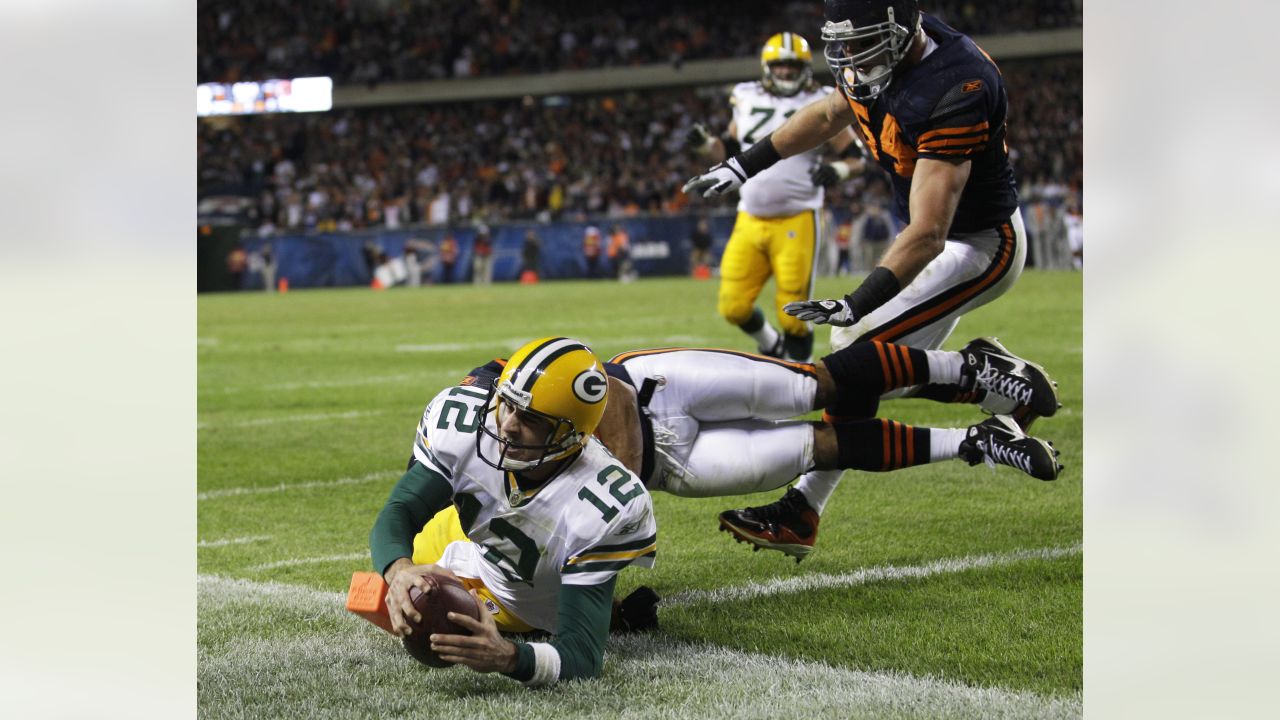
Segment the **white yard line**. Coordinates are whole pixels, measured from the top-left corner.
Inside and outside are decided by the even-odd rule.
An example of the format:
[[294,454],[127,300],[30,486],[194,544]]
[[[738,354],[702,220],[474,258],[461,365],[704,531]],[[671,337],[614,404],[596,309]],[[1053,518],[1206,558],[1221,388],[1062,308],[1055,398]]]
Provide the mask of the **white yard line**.
[[[344,593],[205,575],[197,577],[201,632],[226,633],[239,629],[246,617],[261,617],[263,623],[293,622],[314,628],[291,637],[274,634],[267,642],[240,631],[231,640],[200,645],[199,677],[202,715],[239,717],[247,707],[245,694],[261,695],[253,701],[267,706],[276,696],[260,689],[262,677],[270,677],[272,687],[315,687],[315,693],[328,692],[334,682],[380,685],[354,717],[382,717],[425,703],[480,716],[511,704],[512,717],[598,717],[602,708],[625,709],[618,717],[643,718],[764,716],[764,707],[785,709],[788,718],[1081,718],[1082,695],[1053,696],[996,688],[971,687],[949,680],[897,672],[865,671],[675,640],[659,633],[611,637],[605,675],[597,682],[570,684],[548,693],[529,693],[503,678],[460,670],[430,671],[430,683],[385,683],[380,680],[424,671],[408,662],[395,639],[344,611]],[[819,576],[857,583],[917,577],[1079,553],[1079,546],[957,558],[914,567],[880,568],[838,576]],[[789,592],[784,585],[765,584],[743,591],[726,590],[721,597],[752,597],[768,592]],[[711,600],[712,593],[686,593],[683,603]],[[272,706],[273,713],[287,715],[303,707]],[[334,677],[332,668],[342,668],[343,678]]]
[[232,428],[253,427],[285,423],[308,422],[349,419],[381,415],[386,414],[386,410],[374,410],[372,411],[352,411],[336,413],[315,413],[256,419],[225,423],[198,423],[197,429],[218,428]]
[[420,383],[437,382],[441,376],[446,378],[453,377],[461,378],[469,368],[460,369],[450,368],[435,370],[425,370],[420,372],[391,375],[299,382],[277,383],[255,386],[211,388],[202,388],[197,391],[204,394],[216,393],[231,394],[243,392],[259,392],[286,391],[304,389],[321,389],[402,383],[411,381]]
[[292,566],[330,562],[353,560],[369,559],[369,551],[360,551],[351,553],[318,557],[298,558],[287,559],[248,567],[250,571],[260,571]]
[[662,605],[679,606],[707,603],[723,603],[770,595],[789,594],[821,589],[856,586],[888,581],[923,578],[934,575],[956,573],[973,569],[997,567],[1033,560],[1051,559],[1081,554],[1082,545],[1022,550],[1000,554],[989,554],[942,559],[915,566],[879,566],[836,575],[826,574],[804,575],[711,590],[695,590],[678,593],[662,600]]
[[198,541],[197,548],[209,548],[222,547],[232,545],[245,544],[270,540],[272,536],[245,536],[247,537],[230,538],[210,541],[202,540]]
[[282,483],[277,485],[250,487],[238,487],[202,492],[197,494],[197,500],[205,500],[233,496],[266,494],[349,485],[368,483],[398,477],[401,473],[397,471],[383,471],[357,477],[351,477],[322,481],[313,481],[289,484]]
[[[651,336],[605,337],[574,335],[592,347],[605,344],[641,347],[672,346],[703,346],[710,340],[706,337],[685,335]],[[470,343],[403,344],[395,346],[395,352],[414,352],[427,353],[503,349],[511,353],[534,338],[512,338],[508,339]]]

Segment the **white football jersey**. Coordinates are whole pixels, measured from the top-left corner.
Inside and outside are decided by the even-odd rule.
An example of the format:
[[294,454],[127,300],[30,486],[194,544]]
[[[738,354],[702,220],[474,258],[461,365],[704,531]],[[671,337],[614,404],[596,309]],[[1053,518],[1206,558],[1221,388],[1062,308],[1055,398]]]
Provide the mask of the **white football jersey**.
[[[762,218],[785,217],[823,207],[823,187],[813,185],[809,172],[820,155],[819,147],[809,151],[784,159],[750,179],[741,187],[738,210]],[[812,90],[802,90],[792,97],[780,97],[767,92],[759,81],[738,83],[732,91],[731,101],[738,140],[744,150],[778,128],[799,109],[833,92],[832,88],[820,86]]]
[[[545,485],[528,493],[518,489],[513,473],[491,467],[477,456],[477,435],[487,458],[498,457],[497,441],[478,431],[479,416],[488,393],[473,387],[458,386],[444,390],[430,402],[420,423],[414,447],[414,458],[449,480],[463,529],[472,543],[452,543],[441,562],[461,576],[477,577],[508,610],[532,626],[552,632],[558,631],[558,599],[560,584],[591,585],[602,583],[628,565],[653,567],[656,548],[656,527],[651,498],[643,484],[593,436],[573,463]],[[485,418],[491,429],[494,422],[492,413]]]

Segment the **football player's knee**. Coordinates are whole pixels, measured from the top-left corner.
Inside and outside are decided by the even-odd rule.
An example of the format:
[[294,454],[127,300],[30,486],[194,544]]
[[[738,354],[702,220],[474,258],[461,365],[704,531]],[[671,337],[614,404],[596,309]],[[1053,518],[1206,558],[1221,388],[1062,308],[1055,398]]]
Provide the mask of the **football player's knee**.
[[721,292],[718,302],[718,313],[733,325],[740,325],[748,321],[753,314],[754,303],[750,296],[745,294]]

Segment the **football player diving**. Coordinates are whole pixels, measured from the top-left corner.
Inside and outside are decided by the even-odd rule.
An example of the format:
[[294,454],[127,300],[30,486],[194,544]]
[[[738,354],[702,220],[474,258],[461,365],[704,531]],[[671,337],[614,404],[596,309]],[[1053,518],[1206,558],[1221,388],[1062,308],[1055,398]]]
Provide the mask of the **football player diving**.
[[[782,312],[785,305],[811,299],[825,186],[862,171],[861,143],[847,126],[822,139],[836,152],[852,156],[828,164],[820,162],[819,143],[764,170],[742,184],[734,227],[721,259],[718,313],[756,340],[760,354],[806,362],[812,358],[813,338],[811,324]],[[686,140],[694,152],[718,162],[735,157],[775,131],[791,114],[812,103],[822,101],[834,91],[813,81],[809,43],[797,33],[785,32],[772,35],[761,49],[761,80],[736,84],[731,93],[732,119],[725,134],[713,137],[702,124],[693,125]],[[780,328],[775,330],[755,303],[769,276],[776,278],[775,308]]]
[[[809,103],[766,136],[686,183],[684,192],[716,197],[738,189],[779,163],[811,151],[837,133],[853,125],[877,163],[891,176],[894,215],[904,227],[859,287],[840,299],[794,301],[785,311],[800,320],[833,325],[832,348],[839,349],[858,341],[892,342],[924,349],[940,348],[964,313],[998,298],[1012,286],[1022,271],[1026,250],[1026,236],[1006,146],[1007,95],[1000,72],[990,57],[966,36],[919,10],[917,0],[825,0],[822,31],[826,59],[840,91]],[[805,530],[804,513],[821,509],[839,481],[839,473],[809,473],[780,502],[735,513]],[[1037,415],[1050,415],[1056,407],[1036,410],[980,388],[976,400],[991,412],[1013,414],[1024,430]],[[955,386],[924,383],[893,392],[947,402],[975,400]],[[859,415],[839,398],[824,409],[832,422]]]
[[[528,343],[513,354],[494,381],[482,388],[466,383],[443,390],[429,403],[419,425],[409,467],[392,490],[370,533],[372,562],[389,586],[385,602],[395,634],[412,634],[409,620],[421,621],[407,594],[411,585],[429,593],[425,574],[439,571],[457,577],[476,597],[481,620],[452,614],[472,635],[434,635],[430,646],[443,660],[468,666],[479,672],[499,672],[532,686],[564,680],[599,675],[613,608],[612,599],[618,571],[628,566],[652,567],[656,550],[656,528],[650,497],[643,483],[593,436],[605,410],[608,384],[603,364],[583,343],[554,336]],[[501,632],[528,633],[535,629],[555,634],[550,642],[511,642]]]
[[[920,382],[954,385],[970,395],[983,388],[1015,402],[1041,408],[1057,405],[1056,386],[1042,368],[1014,355],[994,340],[980,337],[958,352],[920,350],[890,343],[857,343],[813,363],[795,363],[731,350],[699,348],[663,348],[624,352],[603,365],[609,378],[608,401],[596,434],[621,463],[643,480],[648,489],[685,497],[738,495],[779,488],[810,469],[886,471],[956,458],[972,464],[1006,465],[1043,480],[1055,480],[1060,469],[1051,443],[1025,435],[1010,418],[997,416],[967,428],[921,428],[875,417],[882,393]],[[819,517],[811,510],[804,515],[808,530],[779,525],[774,518],[727,512],[720,515],[721,528],[759,547],[780,550],[800,560],[812,550]],[[838,396],[855,408],[863,420],[835,424],[789,420],[829,405]],[[500,379],[508,362],[496,360],[472,370],[465,383],[481,389]]]

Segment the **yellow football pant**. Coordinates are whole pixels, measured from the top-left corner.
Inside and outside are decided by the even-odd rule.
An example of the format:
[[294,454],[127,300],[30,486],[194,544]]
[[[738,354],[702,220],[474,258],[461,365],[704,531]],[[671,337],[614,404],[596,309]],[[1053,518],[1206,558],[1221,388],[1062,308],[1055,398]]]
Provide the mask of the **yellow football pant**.
[[[449,544],[456,541],[471,542],[461,528],[456,506],[450,505],[435,515],[414,538],[412,562],[416,564],[434,564],[439,562]],[[491,613],[495,607],[497,611],[493,613],[494,621],[501,632],[527,633],[535,629],[506,609],[480,580],[458,576],[468,590],[475,589],[483,602],[488,605]]]
[[782,308],[789,302],[810,300],[819,227],[819,211],[807,210],[793,216],[777,218],[759,218],[740,211],[721,259],[718,311],[730,323],[741,325],[751,317],[756,300],[768,278],[773,275],[776,284],[775,309],[781,331],[794,336],[810,335],[811,329],[807,323],[786,314]]

